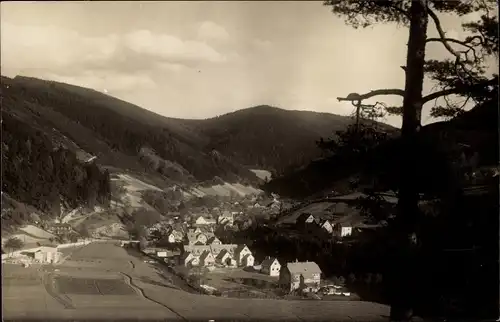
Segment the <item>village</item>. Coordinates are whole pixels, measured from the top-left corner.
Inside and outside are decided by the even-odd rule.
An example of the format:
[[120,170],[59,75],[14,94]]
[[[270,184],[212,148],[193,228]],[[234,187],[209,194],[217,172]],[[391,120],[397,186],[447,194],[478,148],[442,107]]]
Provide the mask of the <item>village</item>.
[[[234,229],[235,217],[243,213],[227,211],[221,211],[219,216],[198,215],[190,222],[174,225],[159,223],[147,228],[149,236],[147,243],[140,244],[142,252],[152,258],[145,261],[152,263],[156,261],[168,266],[170,270],[196,286],[205,293],[239,297],[267,297],[284,298],[309,297],[319,299],[326,296],[348,299],[351,295],[338,280],[334,283],[324,279],[321,268],[313,261],[303,261],[281,262],[270,254],[255,254],[247,244],[224,244],[217,235],[217,231]],[[312,214],[303,213],[295,220],[295,230],[304,233],[320,233],[340,240],[352,235],[354,228],[344,224],[335,224],[326,219],[315,218]],[[159,242],[166,239],[167,243]]]

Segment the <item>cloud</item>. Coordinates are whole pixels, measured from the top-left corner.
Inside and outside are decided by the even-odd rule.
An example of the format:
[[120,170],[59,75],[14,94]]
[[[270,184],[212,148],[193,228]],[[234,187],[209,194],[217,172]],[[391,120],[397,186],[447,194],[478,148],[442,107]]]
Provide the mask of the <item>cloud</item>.
[[230,37],[228,32],[221,26],[213,22],[209,21],[202,22],[198,29],[198,38],[204,40],[212,40],[225,41],[229,39]]
[[18,25],[14,23],[2,22],[1,27],[1,63],[2,73],[6,75],[19,74],[42,77],[42,75],[51,75],[61,80],[76,83],[72,80],[78,78],[78,84],[96,84],[97,88],[112,79],[114,84],[105,86],[109,91],[138,86],[153,86],[154,82],[146,75],[153,74],[158,69],[168,72],[178,72],[185,68],[196,67],[200,64],[225,62],[227,58],[205,42],[180,39],[171,35],[154,33],[148,30],[138,30],[125,34],[113,34],[97,37],[86,36],[70,29],[58,28],[54,26],[38,26]]
[[271,49],[273,43],[267,40],[258,39],[254,39],[252,42],[253,46],[260,50],[267,50]]
[[124,38],[124,43],[127,48],[139,54],[143,54],[166,61],[198,61],[221,62],[225,61],[225,57],[205,43],[196,41],[184,41],[178,38],[164,34],[153,34],[147,30],[141,30],[127,34]]

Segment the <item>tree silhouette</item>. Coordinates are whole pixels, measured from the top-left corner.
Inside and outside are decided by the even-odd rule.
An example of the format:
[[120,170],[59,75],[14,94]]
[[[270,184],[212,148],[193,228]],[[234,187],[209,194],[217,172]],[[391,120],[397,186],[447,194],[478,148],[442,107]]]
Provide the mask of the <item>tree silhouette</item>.
[[10,254],[14,253],[13,252],[18,250],[22,248],[24,244],[21,239],[20,239],[16,237],[10,237],[12,238],[8,238],[5,243],[4,246],[6,249],[10,250]]
[[[349,101],[359,105],[363,100],[382,95],[394,95],[403,97],[403,107],[390,110],[402,114],[403,122],[401,136],[401,149],[399,191],[397,226],[395,239],[398,246],[394,258],[390,319],[400,321],[410,320],[415,302],[415,261],[419,236],[416,230],[419,219],[419,187],[414,183],[418,181],[418,155],[421,151],[418,134],[421,128],[422,107],[425,103],[453,95],[465,96],[467,101],[471,98],[477,100],[486,97],[493,91],[492,87],[498,84],[498,75],[489,78],[485,77],[485,56],[499,49],[493,26],[498,26],[498,20],[490,16],[489,12],[495,9],[496,1],[440,1],[434,0],[366,1],[331,0],[324,3],[332,8],[334,14],[344,17],[346,22],[356,28],[365,27],[380,22],[385,23],[390,22],[408,26],[409,32],[406,66],[401,66],[406,76],[405,89],[378,89],[362,94],[352,93],[345,97],[339,97],[338,101]],[[482,14],[481,20],[471,24],[465,24],[463,27],[476,34],[463,40],[448,38],[443,30],[437,12],[461,16],[474,12]],[[444,46],[453,59],[441,61],[425,61],[426,45],[432,42],[439,42]],[[465,105],[449,104],[443,107],[434,107],[433,116],[448,115],[455,115],[461,111]],[[424,77],[426,73],[441,86],[441,90],[422,96]],[[427,38],[427,32],[430,19],[438,31],[439,37]]]

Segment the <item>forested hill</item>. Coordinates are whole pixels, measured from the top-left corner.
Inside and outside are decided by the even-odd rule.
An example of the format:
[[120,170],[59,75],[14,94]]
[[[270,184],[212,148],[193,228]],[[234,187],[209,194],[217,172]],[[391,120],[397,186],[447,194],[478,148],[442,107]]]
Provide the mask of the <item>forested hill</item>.
[[314,143],[322,137],[330,137],[338,130],[344,129],[348,124],[352,122],[352,118],[333,114],[304,111],[291,111],[269,106],[256,106],[205,120],[193,120],[189,123],[195,125],[209,140],[209,146],[241,163],[252,167],[265,169],[278,172],[283,172],[287,169],[307,164],[312,160],[321,156],[321,151]]
[[13,117],[5,119],[7,123],[16,118],[22,120],[26,126],[35,128],[46,135],[50,140],[64,142],[63,145],[80,153],[96,156],[99,164],[112,166],[116,168],[145,172],[161,176],[168,180],[187,182],[209,180],[216,176],[228,181],[257,182],[256,176],[246,168],[222,155],[205,149],[206,143],[205,139],[199,135],[195,129],[185,126],[182,120],[165,118],[125,102],[92,90],[70,85],[23,77],[17,77],[13,79],[2,77],[2,113]]
[[253,107],[205,120],[187,120],[164,117],[131,104],[91,89],[49,81],[19,76],[14,78],[2,77],[1,91],[3,112],[23,121],[28,126],[33,127],[45,134],[51,140],[85,157],[97,156],[98,164],[141,172],[147,172],[163,179],[167,182],[180,181],[187,184],[209,180],[217,176],[226,181],[258,184],[260,180],[248,169],[259,168],[282,173],[288,169],[303,166],[322,154],[315,142],[322,137],[329,137],[353,121],[348,117],[325,113],[302,111],[291,111],[268,106]]

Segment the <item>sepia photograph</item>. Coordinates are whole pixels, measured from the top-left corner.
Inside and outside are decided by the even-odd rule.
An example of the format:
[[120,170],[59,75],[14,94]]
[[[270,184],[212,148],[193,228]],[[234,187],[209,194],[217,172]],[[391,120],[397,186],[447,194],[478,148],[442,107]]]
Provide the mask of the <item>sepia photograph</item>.
[[406,0],[236,1],[3,1],[0,5],[0,36],[2,321],[68,322],[72,321],[321,322],[403,322],[500,321],[500,251],[499,0]]

